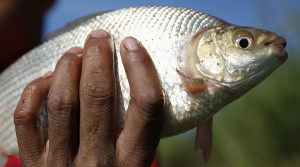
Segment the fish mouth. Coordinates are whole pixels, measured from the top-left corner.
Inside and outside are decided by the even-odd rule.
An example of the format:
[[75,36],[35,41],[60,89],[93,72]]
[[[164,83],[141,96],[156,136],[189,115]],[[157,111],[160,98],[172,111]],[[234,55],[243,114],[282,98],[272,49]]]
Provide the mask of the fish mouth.
[[282,37],[281,38],[280,36],[275,39],[271,41],[265,43],[264,45],[271,48],[272,49],[276,52],[277,52],[276,56],[281,63],[285,62],[287,60],[288,56],[287,52],[285,50],[287,44],[286,40]]

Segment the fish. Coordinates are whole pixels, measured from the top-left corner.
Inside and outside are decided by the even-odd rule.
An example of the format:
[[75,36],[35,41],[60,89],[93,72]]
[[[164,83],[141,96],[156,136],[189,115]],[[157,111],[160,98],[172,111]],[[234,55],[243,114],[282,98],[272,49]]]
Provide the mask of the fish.
[[[137,38],[142,45],[147,49],[157,69],[163,89],[165,100],[164,112],[166,116],[161,137],[168,137],[183,133],[193,128],[197,127],[195,143],[195,149],[203,149],[203,155],[205,162],[209,159],[212,146],[212,116],[228,104],[239,98],[266,78],[286,60],[289,54],[285,51],[286,43],[284,38],[268,31],[250,27],[237,26],[211,15],[196,10],[174,7],[153,7],[134,7],[94,14],[75,21],[63,28],[51,34],[49,40],[38,46],[24,55],[0,74],[0,149],[8,156],[18,156],[18,147],[13,120],[14,110],[24,88],[28,83],[49,71],[53,71],[58,60],[69,48],[76,46],[83,47],[85,39],[92,30],[102,29],[110,33],[114,40],[118,61],[119,78],[124,108],[117,114],[118,127],[123,128],[124,119],[130,98],[130,89],[125,71],[120,58],[120,44],[123,38],[130,36]],[[44,128],[47,129],[47,111],[42,111],[40,117]]]

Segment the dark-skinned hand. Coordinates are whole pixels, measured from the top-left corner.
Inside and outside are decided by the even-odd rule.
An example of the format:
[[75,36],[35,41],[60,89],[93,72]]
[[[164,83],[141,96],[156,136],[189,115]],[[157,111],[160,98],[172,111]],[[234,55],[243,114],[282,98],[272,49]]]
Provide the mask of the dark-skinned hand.
[[[116,127],[116,114],[118,107],[118,83],[116,77],[114,45],[110,35],[101,30],[92,32],[87,38],[83,49],[76,47],[72,48],[60,58],[53,74],[48,74],[35,80],[26,86],[15,111],[14,119],[20,154],[20,158],[23,166],[37,167],[44,166],[100,166],[104,167],[123,166],[150,166],[154,158],[155,152],[160,139],[164,116],[163,111],[164,100],[161,86],[156,69],[150,57],[145,49],[135,38],[129,37],[125,38],[121,44],[120,49],[122,61],[129,81],[131,97],[125,120],[124,129],[119,132]],[[39,111],[45,97],[47,97],[48,127],[49,140],[45,140],[38,117]]]

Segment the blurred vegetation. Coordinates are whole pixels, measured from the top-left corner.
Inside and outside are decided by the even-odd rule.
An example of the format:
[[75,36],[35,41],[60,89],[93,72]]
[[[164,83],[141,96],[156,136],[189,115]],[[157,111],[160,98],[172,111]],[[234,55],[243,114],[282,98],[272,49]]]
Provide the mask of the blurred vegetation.
[[[201,166],[210,167],[298,167],[300,163],[300,65],[300,60],[299,56],[300,52],[299,44],[300,34],[300,13],[291,6],[288,11],[287,5],[278,7],[282,11],[283,17],[278,23],[278,31],[284,36],[292,36],[291,40],[292,44],[287,49],[289,53],[289,59],[284,64],[262,83],[238,100],[226,107],[214,116],[213,133],[213,147],[212,156],[209,162],[205,165],[200,151],[195,152],[194,147],[195,129],[187,133],[174,137],[161,140],[159,148],[160,162],[162,167],[197,167]],[[268,13],[271,11],[264,11]],[[262,23],[266,21],[261,20]]]

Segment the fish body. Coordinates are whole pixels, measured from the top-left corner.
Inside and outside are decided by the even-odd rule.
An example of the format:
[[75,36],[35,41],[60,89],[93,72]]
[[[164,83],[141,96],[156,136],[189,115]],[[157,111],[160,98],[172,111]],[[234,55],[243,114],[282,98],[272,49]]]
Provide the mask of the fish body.
[[136,7],[98,14],[81,19],[72,23],[65,28],[55,33],[54,37],[24,55],[0,75],[0,147],[9,155],[18,156],[18,149],[13,120],[13,112],[24,88],[28,83],[49,71],[53,71],[58,60],[68,49],[74,46],[83,47],[85,39],[90,32],[97,29],[103,29],[110,33],[114,40],[118,59],[119,78],[125,110],[118,114],[118,126],[122,128],[126,111],[130,98],[128,81],[119,54],[121,40],[129,35],[138,39],[148,51],[157,69],[162,84],[166,102],[165,106],[166,118],[162,137],[172,136],[186,131],[199,125],[209,119],[218,111],[227,104],[238,98],[261,81],[274,70],[286,59],[287,55],[284,50],[285,42],[283,38],[269,32],[252,28],[235,26],[213,16],[200,12],[184,8],[162,7]]

